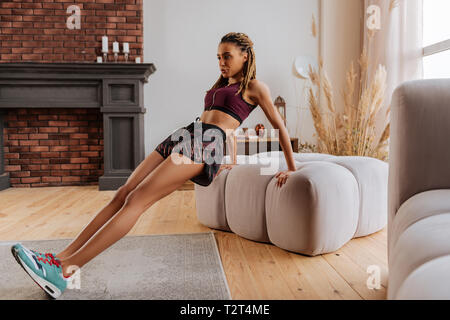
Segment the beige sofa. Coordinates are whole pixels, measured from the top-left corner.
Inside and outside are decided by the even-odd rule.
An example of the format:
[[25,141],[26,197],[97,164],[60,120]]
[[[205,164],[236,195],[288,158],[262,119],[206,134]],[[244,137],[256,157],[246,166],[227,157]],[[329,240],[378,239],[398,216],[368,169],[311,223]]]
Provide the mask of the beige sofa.
[[391,113],[391,128],[388,195],[388,255],[389,273],[387,299],[450,299],[450,79],[434,79],[432,80],[417,80],[404,83],[394,90]]
[[[271,243],[286,250],[312,256],[335,251],[351,239],[373,233],[385,227],[387,222],[387,189],[388,167],[387,163],[373,158],[359,157],[339,157],[323,154],[293,153],[297,169],[280,189],[276,185],[275,173],[288,168],[282,151],[261,153],[251,156],[238,156],[238,165],[231,170],[222,171],[208,187],[195,185],[197,216],[201,223],[211,228],[233,232],[244,238],[256,241]],[[277,169],[273,172],[266,172],[269,167]],[[223,162],[230,163],[228,155]]]

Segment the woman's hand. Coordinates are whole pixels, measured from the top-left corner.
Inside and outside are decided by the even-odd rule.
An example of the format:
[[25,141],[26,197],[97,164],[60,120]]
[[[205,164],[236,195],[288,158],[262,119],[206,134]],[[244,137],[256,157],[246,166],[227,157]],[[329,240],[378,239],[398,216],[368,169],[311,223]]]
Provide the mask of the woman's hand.
[[219,175],[221,171],[226,170],[230,170],[235,166],[238,164],[222,164],[220,167],[218,172],[217,175]]
[[278,178],[277,185],[279,187],[281,187],[286,181],[291,173],[295,172],[295,170],[287,170],[279,172],[274,176],[277,178]]

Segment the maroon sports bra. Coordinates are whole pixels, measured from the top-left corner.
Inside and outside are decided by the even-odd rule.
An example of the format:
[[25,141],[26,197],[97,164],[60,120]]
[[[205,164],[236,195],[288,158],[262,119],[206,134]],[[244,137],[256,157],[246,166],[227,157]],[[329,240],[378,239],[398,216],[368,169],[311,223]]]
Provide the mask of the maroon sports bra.
[[228,86],[214,89],[210,89],[205,96],[205,106],[204,110],[219,110],[228,114],[238,120],[240,124],[242,123],[257,106],[258,105],[253,105],[245,101],[242,95],[241,91],[239,95],[235,95],[239,87],[240,82],[237,82]]

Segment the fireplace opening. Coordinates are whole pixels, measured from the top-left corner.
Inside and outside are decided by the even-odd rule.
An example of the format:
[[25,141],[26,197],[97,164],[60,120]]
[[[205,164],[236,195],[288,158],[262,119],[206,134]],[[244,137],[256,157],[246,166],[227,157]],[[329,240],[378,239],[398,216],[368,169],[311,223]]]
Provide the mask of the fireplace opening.
[[102,114],[98,108],[4,108],[3,123],[4,172],[9,173],[11,187],[38,187],[78,185],[97,185],[104,169],[103,164],[104,149],[103,142],[103,125]]

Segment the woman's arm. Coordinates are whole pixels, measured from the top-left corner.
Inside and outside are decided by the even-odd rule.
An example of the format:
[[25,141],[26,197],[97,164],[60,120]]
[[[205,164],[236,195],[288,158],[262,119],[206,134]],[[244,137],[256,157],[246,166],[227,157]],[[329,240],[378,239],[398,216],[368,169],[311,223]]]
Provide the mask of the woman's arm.
[[229,156],[230,154],[231,164],[222,164],[219,169],[217,173],[217,175],[221,173],[221,171],[226,170],[230,170],[236,165],[236,152],[235,154],[236,146],[236,138],[233,130],[226,130],[226,143]]
[[227,143],[228,154],[230,155],[231,163],[232,164],[236,164],[237,160],[236,151],[236,137],[234,131],[229,130],[231,131],[227,134],[227,140],[226,145]]
[[252,98],[257,101],[258,105],[261,107],[274,129],[279,129],[279,141],[285,156],[287,162],[288,170],[295,171],[296,169],[295,163],[293,157],[293,151],[288,132],[280,115],[275,106],[273,105],[271,96],[270,91],[267,85],[263,82],[255,79],[252,87]]

